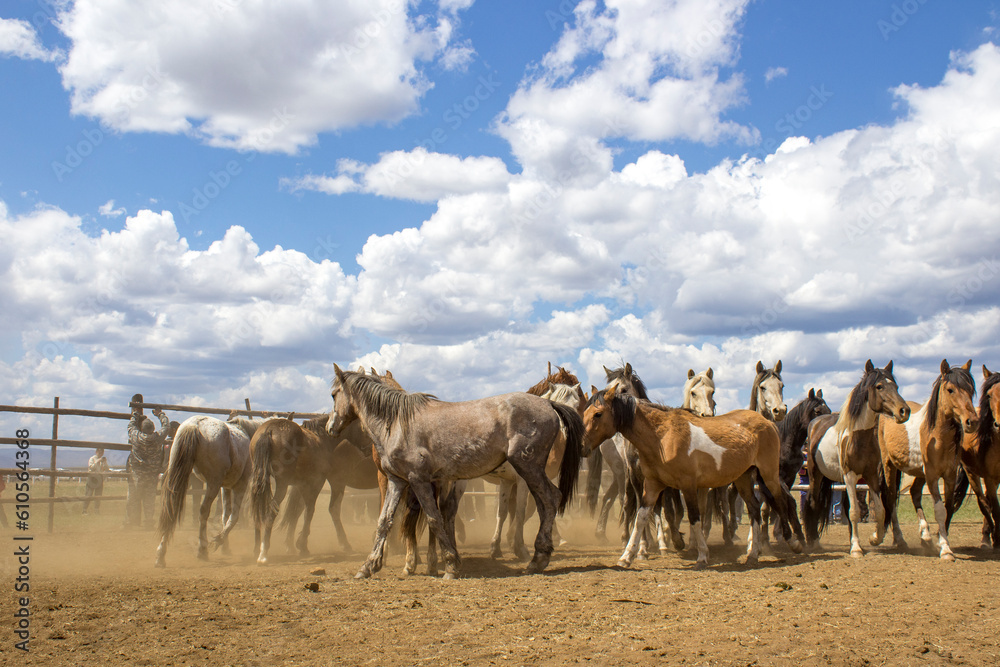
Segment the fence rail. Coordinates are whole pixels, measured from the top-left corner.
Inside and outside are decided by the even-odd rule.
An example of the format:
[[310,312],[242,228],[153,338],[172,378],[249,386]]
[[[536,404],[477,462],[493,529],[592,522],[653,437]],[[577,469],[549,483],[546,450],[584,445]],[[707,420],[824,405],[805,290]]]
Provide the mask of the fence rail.
[[[59,439],[59,416],[77,416],[104,419],[129,420],[134,412],[148,408],[177,412],[217,415],[237,415],[253,417],[264,417],[274,415],[291,415],[296,419],[326,418],[328,413],[302,413],[288,410],[278,411],[267,411],[253,410],[249,398],[244,399],[244,408],[223,408],[144,402],[142,394],[135,394],[129,402],[129,412],[122,412],[69,408],[60,407],[60,398],[55,396],[52,407],[0,405],[0,413],[8,413],[52,415],[52,438],[28,437],[31,447],[49,447],[51,451],[50,464],[47,470],[37,469],[29,471],[33,476],[49,476],[49,492],[47,498],[37,497],[31,501],[49,505],[48,520],[48,533],[53,532],[54,520],[54,505],[61,502],[78,502],[85,497],[56,498],[56,480],[60,477],[83,476],[87,473],[75,474],[71,471],[61,471],[57,469],[57,448],[64,447],[83,449],[103,449],[113,451],[131,451],[130,445],[125,443]],[[0,437],[0,445],[17,445],[23,438]],[[20,470],[0,471],[0,474],[17,474]],[[120,499],[117,497],[102,497],[103,500]],[[9,504],[8,500],[0,499],[0,504]]]

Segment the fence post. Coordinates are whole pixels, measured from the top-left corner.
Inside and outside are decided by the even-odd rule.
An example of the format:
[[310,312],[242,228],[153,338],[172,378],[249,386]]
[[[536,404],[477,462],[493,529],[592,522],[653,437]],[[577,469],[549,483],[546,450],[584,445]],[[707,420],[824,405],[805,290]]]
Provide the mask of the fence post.
[[[50,476],[49,491],[49,497],[54,499],[56,488],[56,475],[55,475],[57,464],[57,446],[53,443],[51,450],[50,469],[53,474]],[[59,397],[54,397],[54,407],[56,411],[53,415],[52,437],[53,441],[58,439],[58,419]],[[48,532],[53,534],[54,528],[54,513],[55,501],[50,501],[48,511]]]

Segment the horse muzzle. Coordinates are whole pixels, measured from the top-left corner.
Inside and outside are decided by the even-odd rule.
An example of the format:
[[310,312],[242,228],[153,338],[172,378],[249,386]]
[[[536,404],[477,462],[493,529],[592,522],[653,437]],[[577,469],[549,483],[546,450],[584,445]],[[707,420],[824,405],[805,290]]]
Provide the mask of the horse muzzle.
[[909,419],[911,411],[910,407],[904,405],[894,414],[894,418],[897,424],[901,424],[905,422]]

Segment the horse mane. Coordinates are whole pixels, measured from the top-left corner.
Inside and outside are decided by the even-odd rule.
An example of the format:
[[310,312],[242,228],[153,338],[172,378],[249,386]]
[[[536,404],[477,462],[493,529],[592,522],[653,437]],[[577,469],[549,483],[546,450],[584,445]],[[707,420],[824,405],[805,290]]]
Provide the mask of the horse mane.
[[616,392],[609,403],[604,396],[604,392],[600,391],[594,393],[589,402],[589,405],[599,407],[611,407],[613,423],[616,431],[633,427],[637,410],[637,400],[630,395],[618,392]]
[[571,401],[578,401],[580,397],[578,390],[577,385],[557,384],[552,384],[542,396],[553,402],[567,404]]
[[542,396],[545,392],[549,390],[549,385],[568,385],[573,386],[581,383],[575,375],[560,366],[555,374],[549,373],[546,378],[540,381],[534,386],[527,390],[527,393],[538,396]]
[[605,368],[606,374],[606,379],[609,384],[617,380],[621,382],[626,382],[631,384],[640,399],[649,400],[648,394],[645,385],[635,371],[631,369],[631,365],[611,370]]
[[311,431],[317,434],[322,435],[327,434],[326,425],[328,421],[328,418],[317,418],[313,419],[302,421],[301,427],[302,429]]
[[780,373],[774,371],[774,369],[765,369],[756,374],[751,391],[749,410],[757,412],[759,409],[757,398],[759,389],[761,384],[770,378],[774,377],[781,381]]
[[852,424],[861,417],[868,405],[868,399],[869,389],[876,385],[880,379],[888,379],[895,385],[897,384],[892,372],[875,366],[872,371],[866,371],[857,385],[852,390],[845,403],[845,409],[841,410],[840,421]]
[[785,417],[782,421],[775,424],[782,439],[788,434],[794,430],[801,427],[799,423],[801,414],[810,410],[812,406],[820,403],[822,399],[814,397],[807,396],[788,411]]
[[993,413],[990,402],[989,393],[1000,381],[1000,373],[993,373],[983,381],[979,405],[979,422],[976,439],[979,455],[982,457],[992,443],[994,435],[994,424],[997,418]]
[[438,400],[435,396],[425,393],[410,393],[400,389],[396,389],[384,383],[381,379],[357,372],[343,371],[342,378],[345,388],[361,408],[367,418],[372,420],[388,434],[395,424],[405,429],[417,412],[429,403]]
[[929,428],[935,428],[939,397],[939,391],[942,383],[949,382],[956,385],[961,390],[969,393],[971,397],[975,396],[976,391],[974,379],[969,371],[961,367],[953,366],[946,373],[940,374],[932,386],[931,395],[928,401],[925,420]]
[[241,417],[232,417],[226,420],[229,423],[243,431],[248,437],[252,437],[256,430],[262,423],[262,421],[258,420]]

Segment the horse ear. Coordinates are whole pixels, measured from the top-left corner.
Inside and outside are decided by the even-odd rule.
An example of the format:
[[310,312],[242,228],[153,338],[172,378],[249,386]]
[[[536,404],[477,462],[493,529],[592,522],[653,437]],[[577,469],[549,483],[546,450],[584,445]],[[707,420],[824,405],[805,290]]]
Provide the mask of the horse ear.
[[706,375],[709,379],[713,379],[713,370],[710,366],[705,373]]
[[892,373],[893,364],[893,360],[890,360],[884,370],[888,373]]
[[611,375],[611,371],[605,366],[602,365],[602,367],[606,375],[606,377],[609,377]]
[[387,370],[384,377],[389,378],[393,378],[393,376],[390,370]]
[[693,369],[689,369],[687,374],[687,378],[690,379],[694,377],[695,375],[695,373]]
[[810,388],[808,395],[809,400],[810,399],[815,399],[816,397],[815,390],[814,388]]
[[940,370],[941,374],[943,375],[949,372],[950,366],[947,359],[943,359],[941,363]]
[[363,375],[366,373],[364,367],[360,365],[357,372]]
[[966,371],[970,370],[972,364],[972,360],[970,358],[961,368]]
[[344,377],[344,373],[343,372],[337,364],[336,363],[334,364],[335,376],[338,381],[342,381]]
[[984,363],[982,368],[984,379],[988,379],[990,377],[991,373]]
[[626,376],[630,376],[633,374],[633,370],[631,364],[626,362],[625,371]]
[[775,374],[776,374],[780,375],[782,364],[781,360],[779,359],[775,365],[774,370]]
[[874,366],[871,360],[872,359],[868,359],[865,365],[865,373],[869,373],[874,371]]
[[817,398],[822,399],[823,397],[822,392],[823,394],[822,389],[821,389],[817,391],[816,396]]
[[759,360],[757,363],[756,368],[756,373],[761,373],[764,371],[764,367],[763,362]]
[[604,400],[608,402],[612,401],[616,393],[617,389],[617,385],[613,385],[605,390],[604,396]]
[[591,391],[590,395],[592,396],[596,396],[597,395],[599,391],[597,387],[596,386],[592,384],[591,387]]

